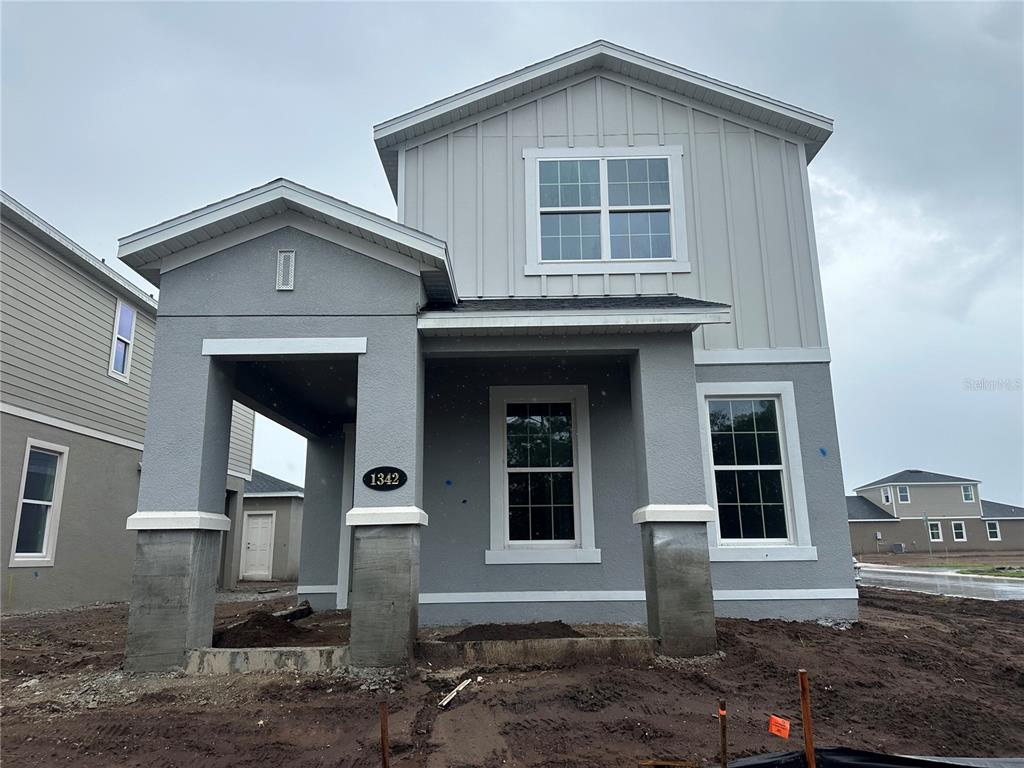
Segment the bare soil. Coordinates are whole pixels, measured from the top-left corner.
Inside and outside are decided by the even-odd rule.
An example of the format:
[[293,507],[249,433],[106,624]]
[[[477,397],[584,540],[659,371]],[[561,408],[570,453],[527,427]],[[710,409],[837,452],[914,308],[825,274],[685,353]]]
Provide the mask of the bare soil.
[[[347,676],[279,674],[208,677],[125,674],[119,670],[126,617],[123,606],[6,619],[2,629],[2,762],[14,766],[295,766],[379,766],[378,700],[389,704],[392,766],[619,766],[654,757],[714,763],[718,747],[717,699],[727,699],[732,757],[797,748],[796,737],[785,743],[766,732],[771,712],[791,718],[799,734],[798,667],[809,669],[816,743],[904,754],[1003,756],[1024,754],[1024,602],[997,603],[864,588],[860,622],[846,631],[811,623],[717,621],[722,656],[685,661],[660,658],[654,665],[640,669],[585,662],[564,669],[422,671],[418,678],[383,686]],[[257,606],[218,606],[218,622],[235,623]],[[443,711],[436,706],[441,697],[467,676],[473,680]],[[286,607],[287,599],[258,606],[264,611]],[[345,620],[335,615],[332,632]]]
[[441,638],[440,640],[454,642],[494,640],[518,640],[583,637],[579,631],[561,621],[545,621],[517,624],[484,624],[468,626],[459,631]]

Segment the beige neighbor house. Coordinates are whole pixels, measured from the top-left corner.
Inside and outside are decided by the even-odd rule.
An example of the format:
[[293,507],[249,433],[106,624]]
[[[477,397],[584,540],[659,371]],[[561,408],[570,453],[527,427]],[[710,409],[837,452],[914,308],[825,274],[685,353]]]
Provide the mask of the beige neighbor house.
[[856,488],[854,496],[846,496],[851,541],[854,554],[897,552],[933,552],[1024,551],[1024,507],[982,500],[978,480],[913,469],[902,471]]
[[242,546],[239,559],[239,580],[297,581],[298,577],[304,492],[302,488],[255,469],[250,480],[246,481],[243,502],[243,531],[240,539]]
[[[0,203],[0,547],[3,559],[2,605],[4,613],[71,607],[97,602],[125,601],[130,595],[137,533],[126,529],[126,519],[136,511],[148,408],[158,302],[5,193]],[[222,510],[233,518],[241,513],[242,484],[250,477],[253,412],[236,403],[232,414],[229,458]],[[230,582],[238,567],[224,561],[220,579]]]

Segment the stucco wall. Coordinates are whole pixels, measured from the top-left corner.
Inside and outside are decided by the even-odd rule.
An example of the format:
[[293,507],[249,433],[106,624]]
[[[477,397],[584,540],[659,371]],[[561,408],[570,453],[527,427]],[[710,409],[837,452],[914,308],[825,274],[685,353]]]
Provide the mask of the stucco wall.
[[[902,543],[909,552],[930,552],[937,554],[988,551],[1024,551],[1024,519],[998,520],[1002,540],[989,542],[984,519],[966,517],[960,518],[929,518],[940,524],[943,542],[930,542],[925,521],[920,519],[893,521],[875,521],[849,522],[849,528],[854,555],[892,552],[893,544]],[[952,520],[962,520],[966,528],[967,540],[961,543],[953,540],[951,524]],[[881,533],[881,540],[876,540],[876,533]]]

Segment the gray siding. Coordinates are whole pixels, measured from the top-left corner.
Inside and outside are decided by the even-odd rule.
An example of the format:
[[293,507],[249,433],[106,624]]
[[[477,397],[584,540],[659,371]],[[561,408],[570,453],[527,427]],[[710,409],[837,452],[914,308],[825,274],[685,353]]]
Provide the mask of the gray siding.
[[237,402],[233,402],[233,408],[228,461],[228,472],[250,479],[251,477],[253,437],[255,414],[251,409]]
[[962,517],[980,517],[982,512],[978,485],[973,483],[965,483],[974,486],[974,502],[964,502],[960,484],[909,485],[911,503],[898,503],[897,484],[890,485],[893,503],[887,506],[882,503],[880,488],[865,489],[857,492],[891,514],[901,518],[919,518],[925,515],[932,517],[952,517],[958,519]]
[[[799,140],[686,101],[607,73],[580,77],[539,97],[512,103],[507,109],[461,123],[402,151],[401,220],[447,241],[459,291],[462,297],[662,294],[674,293],[726,302],[734,306],[735,323],[697,332],[698,349],[827,347],[803,149]],[[524,148],[599,147],[682,145],[687,249],[693,272],[525,276],[526,254],[526,209]]]
[[[274,536],[272,546],[271,580],[294,581],[298,579],[300,558],[303,499],[291,497],[244,497],[243,502],[244,513],[275,512]],[[242,535],[240,530],[237,535]]]
[[[854,555],[865,554],[890,553],[894,544],[903,544],[909,552],[944,554],[960,552],[1001,551],[1024,551],[1024,519],[999,520],[1001,541],[989,541],[985,521],[975,517],[954,517],[933,520],[940,523],[943,541],[930,543],[926,525],[923,519],[892,521],[871,521],[853,522],[849,523],[850,535]],[[961,543],[953,540],[951,523],[954,519],[964,522],[967,540]]]

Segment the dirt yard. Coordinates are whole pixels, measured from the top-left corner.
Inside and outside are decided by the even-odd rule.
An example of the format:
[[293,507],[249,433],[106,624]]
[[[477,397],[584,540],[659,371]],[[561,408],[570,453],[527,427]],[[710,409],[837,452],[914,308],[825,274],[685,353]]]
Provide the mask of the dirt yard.
[[[798,748],[798,667],[809,669],[817,743],[907,754],[1001,756],[1024,754],[1024,603],[997,603],[863,589],[860,623],[847,631],[814,624],[720,620],[717,625],[724,657],[688,662],[665,660],[637,670],[593,662],[559,670],[480,670],[430,671],[403,683],[381,679],[363,682],[336,675],[281,674],[196,678],[167,675],[126,676],[120,669],[126,615],[123,606],[4,619],[2,630],[2,761],[11,766],[337,766],[379,766],[377,701],[387,700],[390,713],[392,766],[626,766],[651,757],[715,761],[718,741],[717,700],[728,699],[732,756]],[[218,626],[234,624],[251,611],[281,608],[290,602],[286,597],[263,604],[219,605]],[[343,635],[344,615],[317,614],[301,621],[307,630]],[[794,719],[794,737],[787,743],[766,733],[771,712]],[[457,681],[474,680],[444,711],[436,704]]]
[[987,567],[1000,565],[1005,566],[1024,566],[1024,552],[1014,551],[960,552],[943,552],[937,551],[930,555],[926,552],[905,553],[900,555],[886,553],[857,555],[858,560],[868,563],[914,567]]

